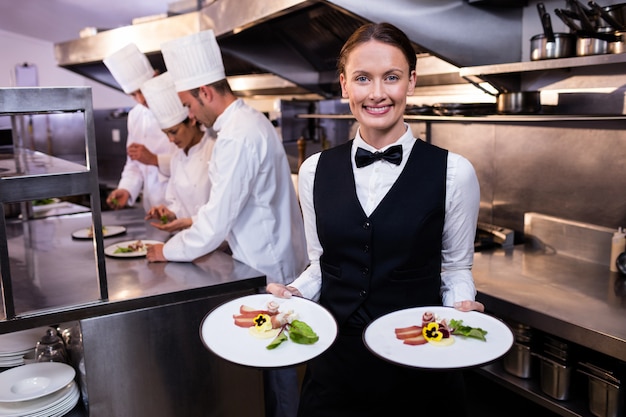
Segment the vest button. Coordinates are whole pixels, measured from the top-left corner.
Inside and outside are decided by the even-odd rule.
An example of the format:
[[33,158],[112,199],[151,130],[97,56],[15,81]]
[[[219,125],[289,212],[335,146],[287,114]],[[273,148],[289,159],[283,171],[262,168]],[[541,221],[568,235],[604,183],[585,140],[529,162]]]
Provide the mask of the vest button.
[[361,297],[365,297],[367,295],[367,291],[365,290],[361,290],[359,293],[359,294]]
[[364,252],[367,253],[369,252],[369,245],[365,245],[363,249]]
[[362,227],[367,230],[368,229],[371,227],[371,223],[369,221],[365,221]]
[[361,270],[363,276],[366,276],[368,274],[369,270],[369,268],[365,267]]

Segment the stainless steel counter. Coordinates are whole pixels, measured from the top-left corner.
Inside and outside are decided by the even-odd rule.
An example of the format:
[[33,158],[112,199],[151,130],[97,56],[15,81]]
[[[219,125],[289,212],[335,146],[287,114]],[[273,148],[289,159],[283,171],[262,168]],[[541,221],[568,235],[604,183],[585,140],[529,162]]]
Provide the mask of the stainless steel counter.
[[473,272],[478,292],[477,298],[484,303],[488,312],[500,318],[514,320],[626,362],[626,277],[609,271],[607,266],[578,260],[574,258],[519,245],[510,250],[499,249],[475,254]]
[[[232,364],[214,355],[204,347],[199,334],[200,323],[207,313],[221,303],[240,296],[252,294],[265,286],[265,277],[259,272],[235,260],[228,254],[217,251],[190,263],[148,263],[145,258],[105,258],[109,300],[99,300],[94,243],[91,239],[74,239],[72,232],[91,228],[91,213],[78,214],[53,216],[23,222],[16,220],[8,224],[7,235],[16,309],[19,316],[16,320],[0,320],[0,334],[41,325],[54,325],[71,330],[71,359],[80,381],[82,400],[70,415],[78,417],[140,416],[168,417],[173,415],[231,417],[243,416],[260,417],[264,415],[264,389],[261,371]],[[125,234],[104,238],[104,247],[123,241],[142,239],[165,241],[170,236],[144,222],[142,209],[102,212],[102,225],[127,227]],[[246,401],[240,401],[242,392],[246,393]]]
[[[34,326],[45,325],[152,306],[241,290],[259,288],[265,286],[265,279],[262,274],[222,252],[215,252],[190,263],[148,263],[145,258],[115,258],[107,257],[105,261],[109,294],[109,300],[99,300],[95,252],[92,240],[72,238],[72,232],[92,226],[90,212],[63,216],[55,216],[23,222],[16,220],[7,224],[7,238],[13,279],[14,297],[18,320],[0,321],[0,334]],[[104,238],[104,247],[123,241],[138,239],[166,241],[169,235],[151,226],[143,218],[143,209],[126,209],[101,213],[103,226],[121,225],[126,227],[126,234]]]

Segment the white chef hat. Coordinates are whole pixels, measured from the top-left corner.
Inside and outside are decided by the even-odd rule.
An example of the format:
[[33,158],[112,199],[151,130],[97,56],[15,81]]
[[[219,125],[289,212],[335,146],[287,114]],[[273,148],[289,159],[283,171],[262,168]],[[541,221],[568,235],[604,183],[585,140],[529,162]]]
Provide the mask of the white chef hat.
[[217,43],[213,30],[209,29],[163,43],[160,48],[167,68],[174,80],[176,90],[180,92],[197,88],[226,78],[221,52]]
[[141,87],[141,91],[145,98],[149,108],[157,119],[161,129],[168,129],[184,121],[188,116],[188,109],[183,106],[175,89],[173,79],[168,71],[145,82]]
[[126,94],[130,94],[140,89],[141,85],[146,81],[154,76],[154,70],[146,56],[138,48],[135,44],[131,43],[121,49],[106,57],[103,61],[115,79],[120,85]]

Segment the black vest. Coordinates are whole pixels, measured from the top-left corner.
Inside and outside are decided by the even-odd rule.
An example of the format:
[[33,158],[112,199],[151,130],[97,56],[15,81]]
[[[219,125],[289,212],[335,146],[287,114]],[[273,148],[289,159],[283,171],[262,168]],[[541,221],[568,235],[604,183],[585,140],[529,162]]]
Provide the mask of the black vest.
[[387,194],[369,217],[365,215],[357,197],[350,158],[351,141],[325,151],[320,156],[315,176],[313,194],[318,236],[323,249],[320,261],[322,280],[320,303],[331,311],[340,326],[362,328],[374,319],[395,310],[426,305],[440,305],[442,232],[444,222],[447,151],[417,139],[403,171]]

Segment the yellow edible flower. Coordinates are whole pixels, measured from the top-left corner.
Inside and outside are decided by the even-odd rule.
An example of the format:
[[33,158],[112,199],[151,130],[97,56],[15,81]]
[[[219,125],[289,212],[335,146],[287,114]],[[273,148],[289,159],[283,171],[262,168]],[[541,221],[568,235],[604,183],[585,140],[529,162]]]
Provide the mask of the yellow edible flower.
[[427,341],[440,341],[443,337],[443,333],[439,331],[439,324],[435,322],[431,322],[424,326],[422,330],[423,335]]
[[260,332],[272,330],[272,325],[270,316],[265,314],[260,314],[252,321],[254,321],[256,330]]

